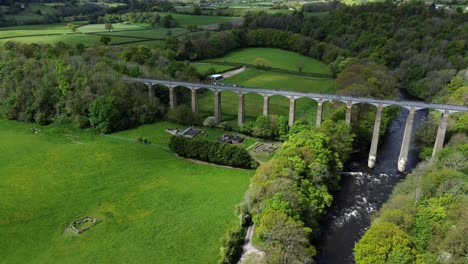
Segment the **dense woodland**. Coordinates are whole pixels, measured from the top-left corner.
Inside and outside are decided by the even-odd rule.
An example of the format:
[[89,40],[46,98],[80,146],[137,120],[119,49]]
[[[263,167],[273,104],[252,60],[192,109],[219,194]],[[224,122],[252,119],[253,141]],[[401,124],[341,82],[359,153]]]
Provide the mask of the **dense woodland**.
[[402,4],[398,6],[388,2],[362,5],[358,6],[342,6],[323,17],[319,18],[298,12],[291,15],[263,13],[259,15],[252,14],[246,16],[245,27],[249,29],[271,28],[295,32],[308,37],[301,40],[308,43],[313,48],[305,52],[314,57],[336,65],[349,58],[366,59],[387,66],[394,74],[397,79],[399,87],[405,88],[412,94],[422,99],[430,101],[447,94],[446,85],[455,74],[468,66],[467,53],[467,46],[468,32],[465,25],[468,18],[468,13],[447,13],[443,10],[436,10],[434,6],[427,6],[422,3],[418,4]]
[[298,123],[291,128],[288,139],[270,162],[262,164],[257,170],[255,175],[251,180],[251,186],[246,196],[245,207],[257,228],[255,232],[256,237],[260,242],[260,247],[266,251],[266,263],[311,263],[316,251],[310,240],[319,225],[318,222],[331,204],[333,199],[331,192],[339,187],[339,174],[343,163],[349,157],[347,153],[352,149],[353,134],[343,121],[337,122],[327,121],[319,128]]
[[[462,130],[459,130],[463,119],[459,117],[452,129],[453,135],[447,145],[439,154],[434,163],[423,162],[410,174],[404,182],[397,185],[391,198],[376,215],[372,225],[355,247],[355,257],[356,263],[466,263],[468,248],[466,237],[468,230],[467,220],[468,218],[466,205],[468,197],[468,139],[466,133],[468,127],[465,120]],[[463,117],[466,121],[467,114]]]
[[165,108],[157,99],[149,98],[144,90],[130,86],[120,81],[121,74],[117,70],[128,69],[124,66],[114,64],[110,56],[105,54],[111,51],[106,47],[84,50],[83,46],[78,45],[74,47],[58,44],[54,46],[33,44],[29,45],[23,45],[12,43],[7,43],[0,52],[0,73],[1,77],[0,90],[1,113],[5,118],[39,123],[45,125],[53,121],[66,122],[73,122],[79,127],[85,128],[92,125],[102,132],[109,132],[124,129],[139,124],[154,122],[165,114]]

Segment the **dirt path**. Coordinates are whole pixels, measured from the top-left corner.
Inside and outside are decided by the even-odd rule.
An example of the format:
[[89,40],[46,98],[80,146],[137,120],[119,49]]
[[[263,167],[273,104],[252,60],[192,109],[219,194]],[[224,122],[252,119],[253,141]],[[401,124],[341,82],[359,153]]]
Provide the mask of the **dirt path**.
[[230,77],[234,76],[241,73],[245,70],[245,66],[242,67],[231,71],[226,72],[222,74],[224,79],[226,79]]
[[[264,252],[259,250],[252,245],[252,238],[254,231],[254,225],[253,225],[248,228],[247,233],[245,238],[245,242],[243,246],[243,250],[241,259],[239,260],[238,264],[241,264],[245,262],[247,258],[263,259],[265,253]],[[254,256],[251,255],[256,255]]]

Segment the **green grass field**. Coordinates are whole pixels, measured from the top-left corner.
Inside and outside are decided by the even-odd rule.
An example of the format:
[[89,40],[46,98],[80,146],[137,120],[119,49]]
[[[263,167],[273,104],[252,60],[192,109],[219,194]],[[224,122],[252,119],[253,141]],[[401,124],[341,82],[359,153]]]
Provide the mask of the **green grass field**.
[[216,24],[224,22],[233,20],[240,19],[240,17],[222,16],[218,16],[196,15],[189,15],[173,13],[169,13],[159,12],[160,16],[165,16],[169,14],[179,23],[179,26],[185,27],[185,26],[193,24],[198,25],[203,25]]
[[[140,137],[146,137],[151,143],[166,147],[170,139],[171,135],[168,133],[154,133],[154,131],[164,130],[168,128],[179,128],[180,131],[188,126],[179,125],[167,122],[161,122],[161,123],[146,125],[141,126],[135,129],[119,132],[114,134],[113,136],[123,137],[131,139],[136,140]],[[228,132],[216,128],[198,127],[205,132],[204,136],[196,136],[198,137],[212,141],[215,141]],[[259,140],[257,139],[244,136],[246,141],[239,145],[248,148]]]
[[199,72],[203,74],[204,73],[208,71],[208,70],[212,68],[215,69],[216,72],[221,72],[234,68],[233,66],[223,65],[207,63],[192,63],[191,65],[195,67]]
[[[101,36],[97,35],[86,34],[82,34],[76,33],[78,34],[57,35],[43,36],[21,37],[14,38],[8,39],[1,39],[0,42],[5,42],[10,40],[23,43],[48,43],[53,44],[61,41],[67,44],[73,44],[82,43],[87,46],[102,45],[100,41]],[[112,36],[110,44],[117,44],[138,41],[140,39]]]
[[[295,74],[278,72],[251,68],[247,68],[244,72],[227,79],[221,82],[229,84],[238,84],[242,86],[273,89],[287,90],[318,93],[335,93],[335,80],[331,78],[324,78]],[[296,62],[300,60],[304,62],[305,72],[329,74],[329,70],[326,64],[317,60],[292,52],[279,49],[265,48],[249,48],[232,52],[223,57],[209,60],[210,61],[244,63],[253,64],[255,59],[259,57],[265,58],[268,62],[268,66],[294,71],[296,66]],[[233,125],[237,124],[238,99],[238,94],[230,92],[222,92],[222,110],[223,120],[232,123]],[[311,99],[301,98],[296,101],[296,120],[303,120],[315,123],[317,103]],[[263,97],[256,94],[246,94],[246,120],[254,120],[263,112]],[[289,109],[289,99],[281,96],[274,96],[270,98],[270,113],[273,115],[280,115],[288,117]],[[212,92],[206,92],[200,98],[200,110],[202,115],[207,116],[213,116],[213,102],[214,98]]]
[[[100,36],[81,35],[77,33],[92,33],[113,36],[112,44],[117,44],[131,42],[137,42],[146,39],[161,39],[166,37],[170,29],[173,38],[184,35],[188,32],[184,27],[190,24],[204,25],[215,24],[240,18],[239,17],[205,16],[200,16],[177,14],[171,13],[171,14],[180,24],[181,28],[176,28],[168,29],[162,28],[150,29],[149,25],[142,23],[133,24],[113,23],[113,29],[108,33],[103,24],[92,24],[86,25],[82,22],[73,22],[77,25],[80,25],[76,33],[70,32],[67,27],[67,23],[40,25],[34,25],[7,27],[0,29],[0,40],[5,41],[15,41],[25,43],[55,43],[61,41],[70,44],[76,44],[80,42],[88,46],[98,44]],[[25,23],[31,20],[36,20],[43,19],[43,17],[29,11],[26,11],[14,17],[14,18]],[[46,13],[51,12],[54,8],[46,5],[38,4],[34,6],[35,10],[42,10]],[[170,14],[168,13],[159,13],[163,16]]]
[[36,12],[40,12],[40,14],[45,15],[53,15],[58,13],[58,10],[54,8],[54,7],[50,5],[40,4],[35,4],[31,3],[28,7],[29,11]]
[[[230,169],[194,163],[177,157],[167,149],[168,134],[162,130],[170,124],[165,123],[117,133],[118,139],[96,135],[90,131],[80,131],[64,127],[40,127],[41,132],[36,134],[31,131],[34,125],[11,121],[0,120],[0,233],[1,263],[216,263],[220,245],[220,238],[235,219],[234,206],[241,201],[253,171]],[[80,235],[72,235],[63,232],[72,220],[82,216],[93,216],[103,221],[90,230]],[[142,129],[151,134],[150,139],[157,144],[146,145],[126,139],[142,133]]]
[[272,48],[247,48],[232,52],[220,58],[210,59],[208,60],[210,61],[244,63],[255,65],[258,58],[263,58],[266,62],[266,66],[276,68],[294,71],[298,71],[298,64],[304,64],[303,72],[326,74],[330,74],[328,66],[324,63],[318,60],[290,51]]
[[335,93],[334,83],[334,79],[330,78],[323,78],[276,72],[247,68],[244,72],[229,78],[223,81],[224,83],[233,84],[239,84],[244,86],[264,88],[297,91],[323,93]]
[[182,36],[188,32],[185,28],[178,28],[168,29],[162,28],[150,29],[144,24],[113,24],[114,29],[110,32],[106,31],[103,24],[84,25],[84,22],[75,22],[76,25],[83,25],[78,28],[77,32],[70,32],[65,23],[57,24],[38,25],[18,26],[1,28],[0,35],[0,41],[14,41],[24,43],[56,43],[60,41],[69,44],[73,44],[82,43],[89,46],[100,44],[100,35],[109,35],[112,39],[111,44],[118,44],[132,42],[137,42],[150,39],[163,39],[167,37],[167,33],[170,29],[172,37]]
[[[3,28],[0,32],[0,42],[13,41],[24,43],[48,43],[52,44],[61,41],[68,44],[73,44],[82,43],[89,46],[100,44],[100,35],[82,34],[81,32],[87,33],[92,32],[105,32],[104,26],[103,24],[93,25],[86,25],[79,27],[78,31],[74,33],[69,31],[65,23],[59,24],[35,25],[8,27]],[[134,38],[139,36],[143,37],[148,35],[145,28],[140,26],[117,24],[114,30],[119,30],[121,31],[105,33],[111,36],[111,44],[117,44],[138,41],[143,39]],[[156,38],[166,33],[166,29],[157,29],[155,34]],[[179,31],[173,32],[173,36],[186,32],[185,29],[179,29]],[[84,22],[75,22],[76,25],[84,24]],[[122,37],[118,35],[127,35],[130,37]]]
[[[78,28],[79,33],[80,32],[87,33],[106,32],[108,32],[107,31],[104,24],[90,24],[88,25],[82,26]],[[140,25],[128,24],[115,23],[111,25],[113,26],[112,32],[115,31],[120,31],[139,30],[147,29],[149,28]]]
[[[22,36],[42,35],[55,34],[65,34],[72,33],[67,28],[66,23],[61,23],[59,24],[35,25],[34,25],[7,27],[0,28],[0,38],[12,38]],[[75,22],[75,24],[79,25],[79,22]],[[80,22],[83,23],[85,22]]]
[[[5,15],[4,18],[9,20],[13,20],[20,24],[24,24],[42,22],[48,21],[46,16],[53,15],[57,14],[59,11],[52,6],[43,4],[34,3],[30,3],[26,9],[22,10],[14,15]],[[9,10],[9,7],[4,6],[3,10]]]
[[159,28],[155,29],[138,30],[118,31],[104,32],[96,33],[101,35],[116,36],[132,37],[143,38],[163,39],[167,37],[168,31],[172,31],[172,37],[176,37],[180,35],[184,34],[188,32],[185,28],[176,28],[168,29],[162,28]]
[[32,12],[28,11],[24,11],[14,15],[5,15],[4,18],[8,20],[13,20],[17,22],[19,24],[27,24],[33,22],[41,22],[45,21],[45,18],[42,16]]

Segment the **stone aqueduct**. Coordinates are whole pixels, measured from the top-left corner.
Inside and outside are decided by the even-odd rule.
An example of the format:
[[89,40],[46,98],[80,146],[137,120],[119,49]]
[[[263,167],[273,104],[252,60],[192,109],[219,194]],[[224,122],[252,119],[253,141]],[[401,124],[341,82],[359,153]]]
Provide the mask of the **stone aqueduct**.
[[269,115],[269,98],[274,95],[280,95],[289,98],[290,102],[289,109],[289,117],[288,122],[290,127],[294,123],[295,117],[295,100],[301,98],[310,98],[318,102],[318,106],[316,116],[316,126],[320,126],[322,118],[322,107],[324,102],[333,100],[342,102],[347,105],[346,118],[346,123],[349,127],[351,119],[351,109],[354,104],[365,103],[376,106],[377,110],[370,150],[368,161],[368,165],[371,169],[375,166],[379,136],[382,110],[385,106],[397,105],[409,110],[399,157],[398,162],[398,170],[401,172],[405,171],[408,155],[415,111],[422,109],[434,109],[442,112],[442,114],[432,155],[432,159],[443,146],[449,113],[462,112],[468,112],[468,107],[457,105],[435,104],[411,101],[388,100],[360,97],[354,97],[332,94],[323,94],[298,92],[234,86],[226,85],[197,83],[141,78],[124,78],[123,80],[127,82],[135,82],[147,84],[149,96],[154,96],[154,85],[163,85],[169,88],[169,102],[170,108],[174,108],[176,104],[176,100],[175,87],[185,87],[191,90],[192,111],[198,114],[198,100],[197,89],[207,89],[214,92],[214,116],[217,123],[221,122],[221,91],[231,91],[239,94],[238,113],[238,125],[243,126],[245,119],[245,94],[250,93],[255,93],[264,97],[263,111],[263,115]]

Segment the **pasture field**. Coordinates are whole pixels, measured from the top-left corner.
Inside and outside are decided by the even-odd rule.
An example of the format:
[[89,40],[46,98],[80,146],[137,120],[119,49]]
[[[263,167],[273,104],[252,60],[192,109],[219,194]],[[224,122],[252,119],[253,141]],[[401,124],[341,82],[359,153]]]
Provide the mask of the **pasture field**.
[[266,62],[265,66],[293,71],[298,71],[298,64],[304,64],[303,72],[311,73],[330,74],[330,70],[326,64],[318,60],[290,51],[272,48],[247,48],[231,52],[224,56],[219,58],[209,59],[208,61],[243,63],[255,65],[258,58],[262,59]]
[[[25,31],[29,30],[36,33],[37,34],[46,34],[51,32],[49,31],[60,31],[61,33],[66,32],[70,32],[67,27],[67,23],[55,23],[55,24],[33,25],[25,25],[6,27],[0,27],[0,32],[9,31]],[[82,26],[86,24],[88,22],[84,21],[77,21],[72,23],[78,26]]]
[[225,65],[214,64],[208,63],[192,63],[191,65],[195,67],[201,74],[206,73],[209,69],[213,68],[217,72],[221,72],[234,68],[233,66]]
[[[92,131],[76,130],[66,126],[52,126],[44,127],[12,121],[0,120],[0,218],[0,245],[2,256],[0,263],[213,263],[217,261],[221,238],[228,227],[235,220],[234,207],[241,199],[248,186],[250,177],[255,171],[224,168],[199,164],[176,157],[167,147],[168,134],[163,131],[170,124],[162,123],[115,134],[123,139],[95,135]],[[63,232],[71,221],[81,216],[91,216],[103,221],[81,235]],[[142,134],[142,129],[152,135],[148,138],[159,144],[144,145],[123,137]],[[38,133],[33,132],[32,128],[40,128]]]
[[13,38],[21,36],[45,35],[52,34],[65,34],[72,33],[67,29],[66,24],[50,24],[46,25],[36,25],[20,26],[6,27],[0,28],[0,38]]
[[[243,72],[227,79],[221,82],[228,84],[235,84],[250,87],[321,93],[335,93],[335,80],[332,78],[327,78],[313,77],[299,74],[286,73],[252,68],[248,68]],[[210,61],[244,63],[253,64],[256,58],[261,57],[267,60],[267,66],[288,70],[297,71],[295,63],[300,60],[304,63],[305,72],[329,74],[329,70],[326,64],[320,61],[292,52],[279,49],[265,48],[248,48],[232,52],[223,57],[209,60]],[[238,95],[232,92],[222,92],[222,110],[223,120],[232,123],[233,125],[237,124],[238,99]],[[296,120],[308,121],[314,123],[316,116],[317,103],[311,99],[301,98],[296,101],[296,109],[295,113]],[[246,94],[245,99],[246,121],[255,120],[258,116],[262,115],[263,109],[263,97],[256,94]],[[289,99],[281,96],[270,97],[270,114],[288,117],[289,109]],[[205,116],[209,116],[213,115],[213,104],[214,98],[212,92],[206,92],[199,98],[200,113]],[[326,117],[326,104],[324,104],[324,117]]]
[[[148,24],[142,23],[131,24],[113,23],[113,28],[109,33],[105,28],[105,24],[91,24],[85,25],[85,22],[72,22],[79,26],[76,33],[69,31],[67,27],[67,23],[40,25],[29,25],[0,28],[0,40],[10,40],[25,43],[54,43],[61,41],[70,44],[75,44],[81,42],[87,46],[98,44],[100,37],[85,35],[81,35],[78,33],[106,35],[112,36],[112,40],[111,44],[117,44],[152,39],[161,39],[165,38],[170,30],[173,37],[184,35],[189,32],[184,28],[190,24],[196,24],[201,26],[221,23],[227,21],[239,19],[239,17],[209,16],[201,16],[167,13],[159,13],[163,16],[170,14],[179,22],[181,27],[169,29],[159,27],[155,29],[151,29]],[[29,12],[23,16],[31,20],[42,19],[42,16]],[[37,5],[38,8],[47,9],[54,10],[53,7],[45,5]],[[15,15],[15,19],[23,20],[22,15]],[[25,19],[24,23],[28,23]]]
[[[85,46],[102,45],[100,41],[101,35],[86,34],[82,34],[76,33],[78,34],[55,35],[43,36],[19,37],[8,39],[0,39],[0,43],[5,42],[10,40],[23,43],[48,43],[53,44],[61,41],[67,44],[76,44],[81,43],[85,45]],[[142,39],[128,38],[124,37],[112,36],[110,44],[112,45],[119,44],[141,40]]]
[[305,92],[328,93],[335,93],[334,79],[330,78],[323,78],[277,72],[255,69],[248,68],[240,74],[236,75],[225,80],[222,82],[229,84],[239,84],[244,86],[274,89],[298,91]]
[[13,20],[17,22],[19,24],[27,24],[33,22],[39,21],[41,22],[45,21],[45,18],[42,16],[30,11],[23,11],[19,13],[14,15],[4,15],[4,18],[8,20]]
[[359,5],[368,3],[377,2],[383,2],[383,0],[342,0],[341,2],[347,5]]
[[234,7],[236,8],[230,8],[230,10],[234,10],[234,14],[237,16],[243,16],[248,12],[252,12],[257,13],[264,12],[272,14],[276,14],[280,13],[285,14],[290,14],[294,11],[287,9],[276,9],[257,7],[248,8],[242,7],[238,8]]
[[[50,4],[30,3],[27,8],[14,15],[6,15],[3,17],[9,20],[14,20],[20,24],[27,24],[32,22],[34,23],[39,22],[43,22],[47,21],[47,16],[52,15],[58,14],[59,12],[54,6]],[[10,9],[9,7],[3,6],[5,11]]]
[[116,31],[96,33],[100,35],[115,36],[129,37],[142,38],[163,39],[167,37],[168,31],[171,31],[172,35],[172,37],[176,37],[186,33],[189,32],[184,28],[174,28],[170,29],[162,28],[156,28],[156,29],[134,30],[120,31]]
[[100,32],[110,33],[118,31],[142,30],[147,29],[149,28],[144,26],[140,24],[136,25],[132,24],[112,23],[113,29],[109,32],[105,29],[105,24],[90,24],[83,26],[79,27],[77,31],[85,33],[96,33]]
[[240,17],[223,16],[219,16],[197,15],[191,15],[172,13],[158,12],[161,16],[165,16],[170,14],[179,24],[179,26],[185,27],[185,26],[193,24],[198,25],[202,25],[217,24],[229,21],[234,20],[240,19]]
[[50,5],[41,4],[37,4],[31,3],[28,7],[29,11],[35,12],[40,12],[41,15],[53,15],[58,13],[59,11],[52,6]]

